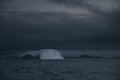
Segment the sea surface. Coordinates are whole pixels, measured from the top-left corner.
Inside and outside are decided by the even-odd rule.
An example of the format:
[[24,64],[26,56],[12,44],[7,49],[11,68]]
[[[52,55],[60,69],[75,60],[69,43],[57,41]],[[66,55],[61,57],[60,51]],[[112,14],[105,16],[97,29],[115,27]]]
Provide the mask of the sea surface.
[[120,80],[120,59],[111,59],[105,58],[107,59],[99,59],[101,58],[95,59],[86,59],[88,58],[82,59],[74,59],[56,60],[49,60],[31,59],[18,59],[16,58],[12,59],[8,58],[10,59],[1,59],[0,62],[0,80]]

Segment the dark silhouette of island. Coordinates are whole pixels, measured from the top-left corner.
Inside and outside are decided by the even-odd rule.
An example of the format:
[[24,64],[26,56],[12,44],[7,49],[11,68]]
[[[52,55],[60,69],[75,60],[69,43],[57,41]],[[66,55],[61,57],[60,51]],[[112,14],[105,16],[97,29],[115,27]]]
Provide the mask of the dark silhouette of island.
[[103,57],[96,56],[85,54],[81,54],[83,55],[72,57],[64,57],[69,59],[70,58],[92,58],[90,59],[97,58],[105,58]]

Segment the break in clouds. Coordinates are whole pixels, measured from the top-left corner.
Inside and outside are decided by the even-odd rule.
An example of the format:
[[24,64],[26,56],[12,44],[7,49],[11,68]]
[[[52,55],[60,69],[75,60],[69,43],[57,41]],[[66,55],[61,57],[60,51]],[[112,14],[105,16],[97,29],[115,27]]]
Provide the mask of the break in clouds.
[[93,48],[120,48],[120,27],[119,29],[120,23],[120,7],[119,5],[120,1],[116,0],[64,0],[1,0],[0,3],[0,47],[3,51],[4,48],[5,50],[10,49],[34,49],[47,48],[68,49]]

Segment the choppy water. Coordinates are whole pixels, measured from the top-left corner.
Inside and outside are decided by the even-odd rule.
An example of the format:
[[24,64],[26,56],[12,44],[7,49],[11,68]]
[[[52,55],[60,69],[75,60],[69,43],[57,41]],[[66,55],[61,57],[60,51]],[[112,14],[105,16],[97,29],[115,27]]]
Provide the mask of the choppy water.
[[120,80],[120,59],[74,59],[56,60],[39,60],[31,59],[27,60],[23,59],[3,59],[5,60],[0,60],[0,80]]

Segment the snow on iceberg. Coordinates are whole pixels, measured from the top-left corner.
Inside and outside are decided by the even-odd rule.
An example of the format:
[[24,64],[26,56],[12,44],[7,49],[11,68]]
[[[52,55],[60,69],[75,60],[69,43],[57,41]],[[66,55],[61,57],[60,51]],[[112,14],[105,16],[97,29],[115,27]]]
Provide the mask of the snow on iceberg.
[[26,56],[32,56],[33,58],[37,58],[40,57],[38,58],[44,60],[47,59],[64,59],[64,57],[62,56],[60,51],[52,49],[40,49],[42,50],[33,51],[25,52],[24,54],[17,56],[20,57],[25,57],[26,59]]
[[40,59],[43,59],[41,60],[46,59],[64,59],[64,58],[61,54],[61,52],[53,49],[43,49],[42,51],[41,49],[41,54]]

